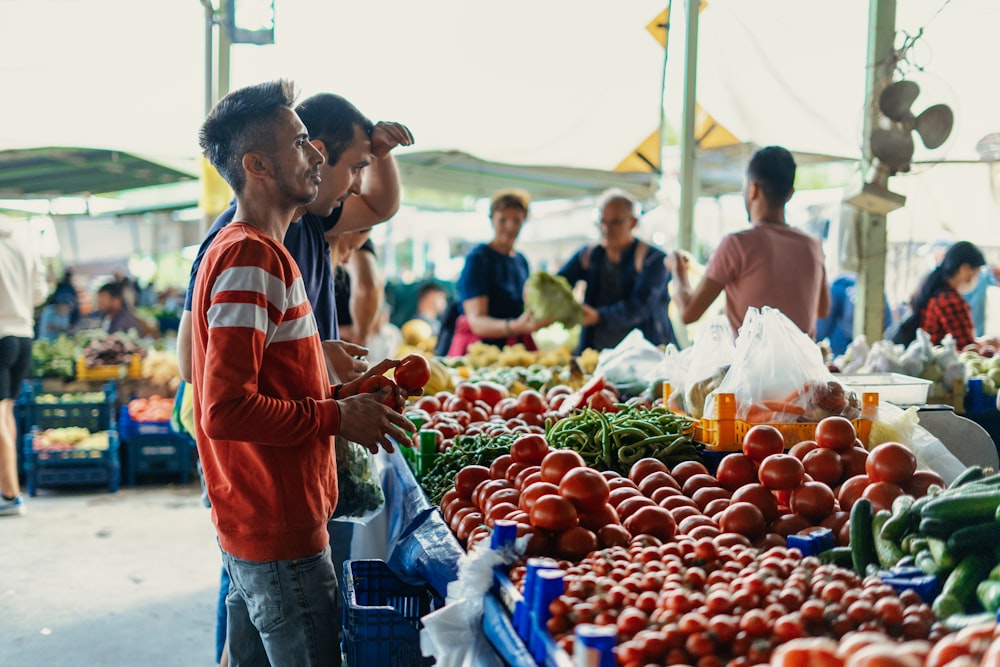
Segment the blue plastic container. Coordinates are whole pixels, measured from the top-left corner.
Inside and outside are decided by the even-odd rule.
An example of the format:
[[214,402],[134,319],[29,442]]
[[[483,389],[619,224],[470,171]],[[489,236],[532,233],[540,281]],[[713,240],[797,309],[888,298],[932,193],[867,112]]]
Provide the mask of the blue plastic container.
[[106,485],[109,492],[115,492],[119,489],[121,477],[121,468],[119,454],[119,441],[117,431],[108,430],[108,450],[47,450],[35,451],[33,446],[34,434],[30,433],[23,438],[26,485],[29,496],[36,496],[38,488],[97,485]]
[[433,664],[433,659],[422,657],[419,644],[420,618],[434,610],[434,597],[427,587],[403,583],[382,560],[349,560],[344,563],[342,589],[344,598],[342,642],[347,663],[351,667],[422,667]]

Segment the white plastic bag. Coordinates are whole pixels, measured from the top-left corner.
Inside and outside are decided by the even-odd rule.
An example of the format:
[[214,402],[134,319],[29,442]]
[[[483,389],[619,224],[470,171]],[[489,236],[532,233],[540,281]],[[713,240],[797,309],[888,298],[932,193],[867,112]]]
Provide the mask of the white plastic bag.
[[435,657],[437,667],[502,667],[503,663],[496,657],[482,631],[483,606],[485,596],[492,587],[495,567],[512,562],[517,556],[515,547],[495,551],[489,547],[488,539],[484,539],[474,545],[458,562],[458,578],[447,586],[446,606],[422,618],[423,630],[419,633],[422,655]]
[[860,417],[860,402],[855,394],[845,389],[828,370],[819,347],[779,310],[765,306],[762,310],[749,308],[736,340],[733,364],[716,391],[711,394],[705,406],[705,416],[716,416],[715,402],[717,394],[726,393],[734,395],[736,405],[736,418],[751,423],[776,423],[817,422],[828,416],[839,415],[852,419]]
[[594,375],[603,375],[607,381],[615,385],[628,386],[651,383],[657,379],[656,372],[664,357],[664,353],[646,339],[638,329],[634,329],[614,348],[600,351]]
[[338,481],[338,502],[332,519],[365,525],[381,512],[386,502],[374,461],[374,455],[365,447],[347,440],[339,436],[335,436],[335,445]]
[[679,401],[687,415],[698,419],[702,418],[707,398],[723,381],[733,361],[735,353],[735,344],[728,318],[716,317],[699,329],[698,336],[690,349],[689,362],[680,381],[673,391],[680,392]]

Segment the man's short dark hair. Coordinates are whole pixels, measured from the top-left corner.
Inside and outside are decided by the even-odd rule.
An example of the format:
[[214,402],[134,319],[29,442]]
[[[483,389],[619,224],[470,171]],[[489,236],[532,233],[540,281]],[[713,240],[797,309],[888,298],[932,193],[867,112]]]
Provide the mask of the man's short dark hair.
[[769,146],[760,149],[753,154],[747,168],[748,179],[759,186],[768,202],[774,206],[783,205],[788,199],[793,190],[796,170],[796,164],[794,158],[788,150],[779,146]]
[[296,96],[293,82],[285,80],[275,80],[238,89],[229,93],[214,106],[199,130],[199,144],[206,157],[237,194],[241,193],[246,183],[242,163],[243,156],[250,151],[261,151],[272,153],[275,149],[275,137],[270,128],[282,108],[293,108]]
[[112,298],[123,298],[122,284],[118,282],[109,282],[104,284],[99,288],[98,293],[105,293]]
[[296,108],[296,112],[308,130],[311,139],[324,141],[328,155],[327,163],[333,165],[337,163],[346,149],[354,141],[354,128],[359,127],[370,137],[374,124],[350,102],[341,96],[330,93],[319,93],[304,100]]

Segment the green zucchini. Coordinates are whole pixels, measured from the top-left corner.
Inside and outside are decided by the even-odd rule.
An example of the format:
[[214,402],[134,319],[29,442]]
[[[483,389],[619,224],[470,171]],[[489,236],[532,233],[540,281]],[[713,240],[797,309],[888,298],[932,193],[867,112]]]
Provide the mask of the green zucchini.
[[880,510],[872,517],[872,527],[873,541],[877,558],[881,567],[888,570],[895,566],[899,560],[903,557],[903,553],[899,546],[891,539],[887,539],[884,535],[884,527],[893,515],[889,510]]
[[873,513],[871,503],[868,499],[862,498],[856,501],[851,509],[849,520],[849,535],[853,569],[862,577],[866,576],[868,565],[878,564],[878,557],[875,548],[872,526]]

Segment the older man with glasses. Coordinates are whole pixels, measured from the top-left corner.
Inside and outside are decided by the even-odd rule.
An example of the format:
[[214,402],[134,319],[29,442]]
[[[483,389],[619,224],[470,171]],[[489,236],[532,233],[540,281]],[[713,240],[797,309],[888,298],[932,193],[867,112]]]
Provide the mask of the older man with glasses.
[[668,283],[671,278],[664,265],[665,252],[633,235],[638,222],[638,206],[634,199],[624,191],[613,190],[601,197],[599,225],[601,236],[598,245],[587,245],[578,250],[558,272],[573,285],[581,281],[586,284],[583,302],[583,326],[578,350],[587,348],[602,349],[615,347],[631,330],[638,329],[652,344],[661,345],[676,341],[667,312],[669,302]]

